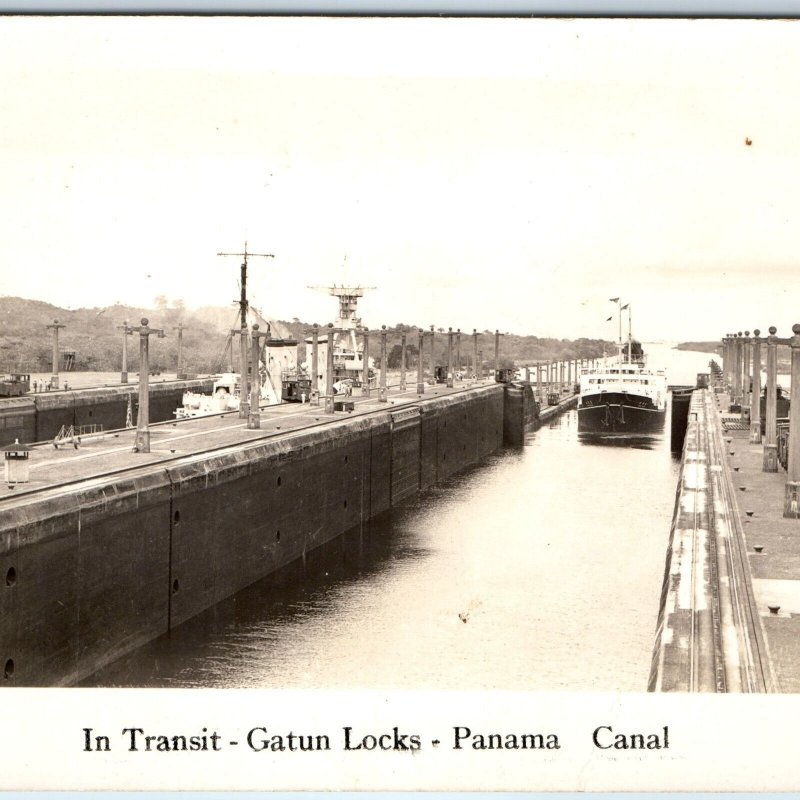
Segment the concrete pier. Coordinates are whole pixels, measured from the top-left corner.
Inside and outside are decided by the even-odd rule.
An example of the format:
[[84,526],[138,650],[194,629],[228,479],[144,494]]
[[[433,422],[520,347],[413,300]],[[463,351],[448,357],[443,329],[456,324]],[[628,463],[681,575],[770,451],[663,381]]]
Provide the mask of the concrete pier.
[[750,442],[749,422],[740,414],[727,412],[733,397],[704,389],[693,392],[667,558],[649,689],[655,691],[751,692],[799,691],[800,681],[800,548],[796,534],[797,521],[783,520],[784,477],[762,471],[762,446]]
[[[84,439],[79,449],[36,446],[31,450],[29,483],[0,488],[0,589],[0,686],[67,685],[166,632],[232,594],[370,520],[410,496],[485,458],[504,443],[511,427],[528,425],[536,416],[530,388],[486,382],[450,389],[438,384],[423,398],[412,391],[390,393],[387,402],[355,396],[355,410],[327,415],[311,404],[286,404],[261,410],[261,429],[250,429],[236,412],[150,425],[151,452],[133,453],[135,430],[120,430]],[[549,417],[575,402],[572,397],[546,411]]]

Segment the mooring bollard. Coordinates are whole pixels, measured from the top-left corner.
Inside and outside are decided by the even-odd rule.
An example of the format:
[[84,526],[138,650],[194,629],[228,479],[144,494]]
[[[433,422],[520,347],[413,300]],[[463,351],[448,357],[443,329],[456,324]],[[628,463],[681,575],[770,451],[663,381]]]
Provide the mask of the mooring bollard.
[[778,340],[776,334],[777,328],[771,325],[767,339],[767,375],[764,442],[763,451],[763,472],[778,472],[777,446],[777,348]]
[[761,416],[760,409],[761,387],[761,363],[760,346],[761,342],[759,329],[754,329],[754,333],[752,341],[752,385],[750,415],[750,443],[761,443]]
[[800,324],[795,324],[792,329],[794,336],[790,339],[791,353],[791,379],[787,479],[785,488],[784,517],[791,518],[800,518]]

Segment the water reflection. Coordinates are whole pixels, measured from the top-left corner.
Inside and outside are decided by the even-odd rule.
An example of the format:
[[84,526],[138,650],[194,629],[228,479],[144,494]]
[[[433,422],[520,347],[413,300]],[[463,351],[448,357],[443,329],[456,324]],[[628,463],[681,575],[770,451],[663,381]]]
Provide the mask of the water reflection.
[[577,433],[577,414],[574,410],[526,436],[525,447],[500,451],[480,464],[339,539],[216,606],[163,637],[93,675],[84,685],[337,688],[412,688],[643,691],[646,687],[678,467],[664,435],[589,442]]

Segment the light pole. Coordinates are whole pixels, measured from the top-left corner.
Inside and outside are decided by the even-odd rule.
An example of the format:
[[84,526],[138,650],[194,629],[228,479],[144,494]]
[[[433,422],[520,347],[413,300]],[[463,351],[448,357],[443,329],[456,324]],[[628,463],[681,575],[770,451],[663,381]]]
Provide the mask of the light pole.
[[778,337],[776,336],[777,330],[775,326],[770,326],[767,341],[767,371],[765,431],[763,450],[763,459],[762,472],[778,472],[777,447],[777,353]]
[[128,374],[127,357],[128,353],[127,340],[128,336],[132,335],[132,330],[128,325],[127,319],[125,320],[121,326],[116,327],[122,331],[122,357],[121,380],[121,384],[128,384]]
[[382,325],[381,335],[381,375],[379,397],[379,402],[387,402],[387,334],[386,325]]
[[401,362],[400,383],[399,390],[402,392],[406,391],[406,345],[407,347],[406,338],[406,333],[402,331],[401,338]]
[[131,332],[138,332],[140,336],[139,396],[139,406],[137,418],[137,425],[134,448],[134,452],[150,453],[149,408],[149,337],[154,334],[163,339],[165,335],[163,330],[150,328],[148,318],[142,318],[140,326],[131,328]]
[[259,404],[260,396],[260,358],[261,340],[270,338],[269,326],[266,332],[260,332],[258,323],[252,326],[251,343],[251,353],[252,375],[249,414],[247,425],[248,429],[260,429],[260,408]]
[[791,372],[789,433],[788,448],[787,479],[785,486],[784,518],[800,518],[800,324],[794,324],[792,330],[794,335],[790,338],[791,356]]
[[473,329],[473,376],[475,381],[479,380],[478,373],[478,337],[479,335],[476,329]]
[[500,334],[499,330],[496,330],[495,335],[495,354],[494,359],[495,379],[496,381],[499,373],[499,359],[500,337],[505,334]]
[[67,327],[60,323],[56,318],[53,324],[45,326],[49,329],[53,329],[53,344],[52,367],[51,387],[54,389],[59,389],[59,329]]
[[752,340],[752,386],[750,416],[750,443],[761,443],[761,422],[760,407],[761,385],[761,347],[760,330],[755,328]]
[[431,378],[430,382],[433,386],[436,380],[435,373],[435,327],[432,323],[430,326],[431,346]]
[[369,364],[369,328],[362,328],[363,344],[363,349],[362,356],[363,360],[362,391],[362,396],[369,397],[370,393]]
[[183,366],[183,346],[182,348],[184,324],[179,323],[175,330],[177,330],[178,336],[178,358],[176,379],[180,380],[184,380],[186,377]]
[[453,330],[451,326],[448,330],[447,351],[447,371],[446,384],[448,388],[453,388]]
[[417,383],[416,390],[418,395],[424,394],[424,341],[425,333],[421,325],[418,329],[418,344],[417,367]]
[[312,329],[312,375],[311,394],[315,405],[319,405],[319,375],[318,352],[318,345],[319,325],[314,323]]

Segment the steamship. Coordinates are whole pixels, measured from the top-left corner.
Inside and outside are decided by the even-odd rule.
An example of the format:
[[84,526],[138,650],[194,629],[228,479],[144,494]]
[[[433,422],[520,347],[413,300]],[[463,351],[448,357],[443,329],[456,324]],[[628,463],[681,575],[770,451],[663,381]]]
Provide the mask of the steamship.
[[638,434],[656,431],[663,427],[666,414],[667,392],[667,380],[665,370],[648,369],[641,343],[632,339],[629,331],[627,344],[618,343],[619,356],[611,362],[597,368],[584,370],[580,376],[579,404],[577,409],[579,432],[603,434]]

